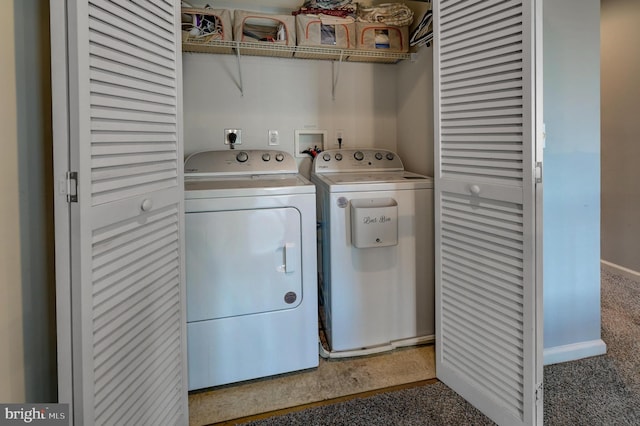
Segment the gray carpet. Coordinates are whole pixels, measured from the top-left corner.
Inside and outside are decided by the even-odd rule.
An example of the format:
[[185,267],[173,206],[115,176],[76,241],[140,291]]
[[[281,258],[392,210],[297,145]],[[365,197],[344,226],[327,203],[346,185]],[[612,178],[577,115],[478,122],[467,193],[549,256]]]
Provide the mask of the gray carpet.
[[[640,425],[640,283],[603,270],[602,275],[602,338],[609,348],[606,355],[549,366],[544,368],[544,425]],[[247,423],[252,426],[308,425],[347,425],[351,426],[398,425],[493,425],[491,421],[441,382],[430,385],[381,394],[365,398],[359,398],[331,405],[318,407]]]

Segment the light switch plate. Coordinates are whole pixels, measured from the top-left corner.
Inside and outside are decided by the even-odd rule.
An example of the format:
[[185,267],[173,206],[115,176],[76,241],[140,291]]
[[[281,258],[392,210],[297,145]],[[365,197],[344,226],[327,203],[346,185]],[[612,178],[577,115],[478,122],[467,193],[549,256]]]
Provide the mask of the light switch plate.
[[269,130],[268,133],[268,145],[273,146],[279,145],[280,143],[278,130]]

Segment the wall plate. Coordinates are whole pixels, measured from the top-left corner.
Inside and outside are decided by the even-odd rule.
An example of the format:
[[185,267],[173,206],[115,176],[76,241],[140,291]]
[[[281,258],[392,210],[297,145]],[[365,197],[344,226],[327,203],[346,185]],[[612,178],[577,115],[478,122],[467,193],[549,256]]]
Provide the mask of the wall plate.
[[268,145],[271,146],[275,146],[280,144],[279,134],[278,130],[269,130],[268,133]]
[[310,130],[307,129],[303,130],[295,130],[294,133],[295,157],[310,157],[305,151],[315,149],[324,150],[327,143],[327,130],[315,130],[317,129]]
[[230,144],[229,139],[229,135],[233,133],[236,134],[236,140],[234,144],[234,145],[238,145],[242,143],[241,136],[241,129],[227,128],[228,129],[224,129],[224,142],[225,146]]

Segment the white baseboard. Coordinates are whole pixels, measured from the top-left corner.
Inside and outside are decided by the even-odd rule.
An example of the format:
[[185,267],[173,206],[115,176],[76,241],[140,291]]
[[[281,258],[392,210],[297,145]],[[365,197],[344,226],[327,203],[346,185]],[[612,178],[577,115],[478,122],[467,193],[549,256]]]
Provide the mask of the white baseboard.
[[635,271],[621,266],[601,259],[601,264],[603,267],[611,272],[619,274],[636,281],[640,281],[640,272]]
[[548,365],[577,360],[579,359],[606,354],[606,343],[600,339],[588,341],[565,345],[548,348],[545,348],[543,352],[543,364]]

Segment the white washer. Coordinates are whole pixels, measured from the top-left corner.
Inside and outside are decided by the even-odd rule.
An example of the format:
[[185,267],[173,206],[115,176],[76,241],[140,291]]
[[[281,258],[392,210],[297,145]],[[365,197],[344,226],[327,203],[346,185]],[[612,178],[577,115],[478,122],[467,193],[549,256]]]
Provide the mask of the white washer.
[[298,174],[296,162],[290,154],[280,151],[242,150],[201,152],[190,156],[185,162],[185,197],[187,320],[189,391],[314,367],[318,366],[318,344],[315,186]]
[[324,320],[331,356],[352,356],[390,350],[397,347],[433,341],[435,332],[434,313],[433,178],[405,171],[401,159],[392,151],[377,149],[326,150],[314,159],[311,181],[316,184],[318,204],[317,214],[321,229],[319,239],[322,248],[319,253],[320,297],[325,313]]

